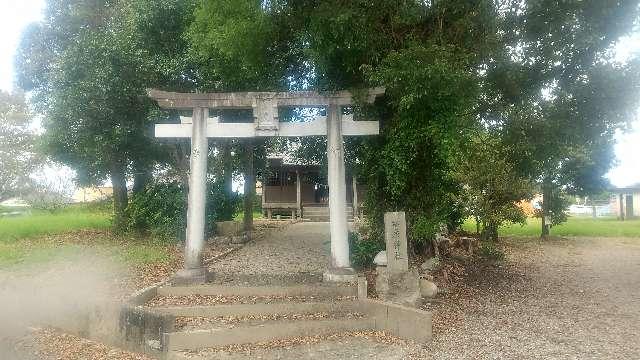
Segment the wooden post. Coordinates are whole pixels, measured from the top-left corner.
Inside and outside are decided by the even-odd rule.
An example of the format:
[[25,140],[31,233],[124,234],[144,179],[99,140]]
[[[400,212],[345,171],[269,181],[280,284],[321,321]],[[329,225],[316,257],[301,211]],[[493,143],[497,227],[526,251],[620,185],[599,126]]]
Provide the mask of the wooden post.
[[619,195],[619,218],[622,222],[623,221],[625,220],[624,207],[624,196],[621,192]]
[[302,210],[301,189],[301,180],[300,171],[296,169],[296,195],[297,215],[298,217],[302,217]]
[[245,143],[245,160],[244,183],[244,217],[243,224],[245,232],[251,232],[253,228],[253,205],[255,190],[254,158],[254,141],[250,138]]
[[263,178],[261,184],[262,188],[261,199],[261,208],[263,212],[263,216],[266,202],[266,183],[267,179],[263,176]]
[[353,207],[353,213],[354,219],[359,218],[359,206],[357,188],[357,177],[353,174],[352,179],[353,203],[352,205]]

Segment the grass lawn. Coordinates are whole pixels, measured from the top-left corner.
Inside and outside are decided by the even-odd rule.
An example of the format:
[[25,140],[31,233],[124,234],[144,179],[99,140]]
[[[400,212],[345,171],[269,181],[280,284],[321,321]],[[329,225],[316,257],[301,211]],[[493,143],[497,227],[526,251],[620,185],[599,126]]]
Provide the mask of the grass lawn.
[[21,239],[45,235],[51,235],[84,229],[108,229],[111,225],[111,217],[107,209],[103,207],[94,205],[90,206],[86,205],[73,205],[53,213],[35,210],[31,211],[27,210],[24,215],[4,217],[0,217],[0,243],[5,243],[15,241]]
[[[551,235],[556,236],[615,237],[640,237],[640,219],[629,220],[621,221],[615,218],[600,218],[594,219],[590,217],[570,217],[567,222],[551,228]],[[499,236],[539,236],[541,232],[541,219],[537,218],[530,218],[526,225],[515,224],[511,224],[503,226],[499,229]],[[468,219],[463,225],[463,229],[470,232],[476,232],[476,227],[474,219]]]
[[[253,218],[256,219],[262,219],[263,217],[262,210],[260,209],[254,209],[253,212]],[[244,217],[244,212],[241,210],[234,215],[234,221],[243,221]]]
[[8,217],[0,217],[0,268],[35,265],[58,259],[69,259],[90,252],[95,252],[127,265],[141,265],[165,262],[172,259],[173,255],[167,243],[140,236],[117,236],[110,233],[111,216],[107,207],[93,205],[73,205],[54,213],[35,211],[28,211],[23,215]]
[[93,230],[84,231],[80,230],[67,233],[31,238],[26,238],[10,242],[0,242],[0,269],[17,269],[46,263],[57,260],[72,260],[77,257],[84,257],[88,254],[94,254],[113,260],[117,263],[129,266],[140,266],[167,262],[174,259],[174,254],[171,248],[171,244],[143,237],[126,237],[113,235],[109,231]]

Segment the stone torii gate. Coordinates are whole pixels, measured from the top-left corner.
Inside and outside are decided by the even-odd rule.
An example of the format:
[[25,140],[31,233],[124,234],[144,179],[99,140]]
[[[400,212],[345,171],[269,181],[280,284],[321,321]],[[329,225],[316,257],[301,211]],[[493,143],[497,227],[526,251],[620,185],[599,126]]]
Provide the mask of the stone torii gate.
[[[352,115],[342,115],[341,107],[353,105],[353,97],[350,92],[344,91],[326,93],[308,92],[185,93],[178,93],[150,90],[149,95],[163,109],[192,110],[192,118],[182,117],[180,124],[155,124],[155,137],[191,138],[191,147],[186,241],[185,248],[185,267],[176,274],[176,280],[182,283],[205,283],[207,272],[202,262],[202,252],[205,241],[205,217],[208,138],[292,137],[315,136],[327,136],[329,203],[331,250],[331,265],[324,275],[325,281],[349,281],[354,279],[355,274],[350,265],[347,221],[346,216],[346,185],[343,136],[378,135],[379,131],[379,121],[354,121]],[[326,107],[326,116],[320,116],[309,122],[279,122],[278,107]],[[253,121],[238,123],[221,123],[219,117],[209,117],[209,109],[253,109]],[[366,100],[371,103],[386,91],[382,88],[368,89]]]

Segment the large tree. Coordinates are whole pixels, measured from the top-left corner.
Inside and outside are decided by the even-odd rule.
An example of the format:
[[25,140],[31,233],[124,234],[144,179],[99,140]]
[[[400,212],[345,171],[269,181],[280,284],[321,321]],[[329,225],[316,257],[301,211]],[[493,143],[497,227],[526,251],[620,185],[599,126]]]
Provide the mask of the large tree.
[[508,143],[517,150],[514,154],[522,174],[537,182],[544,199],[541,214],[543,219],[542,236],[548,235],[548,222],[557,223],[565,220],[562,193],[567,192],[582,195],[599,192],[608,184],[604,177],[614,162],[613,144],[615,131],[623,128],[635,118],[638,102],[639,64],[635,59],[623,65],[614,62],[615,46],[619,39],[634,29],[640,10],[638,0],[616,1],[583,1],[529,0],[525,1],[508,1],[502,12],[503,50],[498,58],[487,64],[487,98],[497,112],[486,114],[488,122],[500,130]]
[[282,28],[297,36],[298,42],[288,49],[302,49],[308,68],[306,82],[319,89],[357,88],[380,84],[387,88],[387,98],[381,109],[383,124],[381,137],[355,148],[363,176],[368,177],[370,214],[379,225],[382,212],[394,209],[407,210],[409,222],[421,223],[411,235],[416,240],[428,238],[439,221],[454,220],[458,214],[452,195],[459,191],[459,184],[452,176],[452,168],[462,154],[457,150],[461,141],[467,141],[466,133],[480,125],[492,129],[503,145],[509,147],[508,159],[517,172],[511,175],[537,182],[546,199],[543,214],[562,214],[562,204],[556,200],[563,191],[582,193],[597,191],[603,187],[603,176],[612,163],[612,134],[632,119],[637,101],[638,72],[635,62],[624,65],[612,63],[611,55],[619,38],[629,33],[638,19],[638,1],[516,0],[466,2],[462,1],[283,1],[269,1],[264,12],[277,19],[287,18]]
[[415,245],[427,244],[442,222],[454,225],[461,218],[460,204],[454,200],[461,187],[452,174],[459,142],[476,121],[474,109],[481,92],[478,70],[481,64],[488,61],[496,48],[497,14],[492,1],[463,2],[441,1],[435,2],[413,1],[308,1],[298,8],[306,19],[301,40],[313,69],[312,84],[321,89],[354,89],[373,86],[384,86],[387,90],[387,98],[371,111],[382,120],[381,136],[353,145],[351,154],[358,159],[357,170],[368,185],[366,204],[373,226],[381,232],[383,212],[401,210],[407,212],[409,235]]
[[[281,91],[290,89],[293,79],[301,73],[293,68],[300,65],[300,53],[294,50],[296,34],[285,30],[279,16],[275,16],[279,8],[276,2],[266,2],[254,0],[208,0],[200,3],[195,12],[195,19],[188,33],[191,46],[190,55],[198,65],[198,89],[202,91]],[[231,143],[224,141],[217,142],[226,159],[230,151],[241,155],[242,165],[238,167],[244,178],[244,226],[246,231],[251,231],[253,220],[253,210],[256,174],[255,169],[264,164],[266,142],[246,140]],[[220,113],[224,121],[232,121],[236,114],[224,111]],[[229,179],[229,162],[227,159],[223,172],[225,178]]]
[[526,216],[519,204],[522,200],[529,200],[533,195],[533,182],[519,172],[514,164],[513,147],[505,143],[500,133],[482,128],[469,134],[468,140],[463,143],[460,149],[462,156],[458,158],[454,173],[456,179],[463,185],[462,200],[469,214],[475,218],[478,231],[482,240],[495,241],[498,237],[498,229],[504,222],[521,223],[526,222]]
[[[159,111],[146,96],[146,88],[159,86],[175,90],[193,89],[194,85],[193,68],[185,55],[187,47],[183,35],[193,11],[193,3],[186,1],[109,1],[49,0],[46,5],[44,21],[32,25],[24,34],[17,56],[18,82],[21,87],[33,92],[36,107],[44,116],[44,142],[48,153],[55,159],[75,169],[81,183],[90,184],[110,180],[114,189],[114,209],[117,228],[121,225],[128,200],[127,181],[133,180],[133,192],[140,191],[149,180],[155,163],[171,154],[183,155],[185,151],[178,145],[176,149],[160,148],[152,136],[152,122],[178,115]],[[176,159],[173,165],[185,164],[184,159]]]

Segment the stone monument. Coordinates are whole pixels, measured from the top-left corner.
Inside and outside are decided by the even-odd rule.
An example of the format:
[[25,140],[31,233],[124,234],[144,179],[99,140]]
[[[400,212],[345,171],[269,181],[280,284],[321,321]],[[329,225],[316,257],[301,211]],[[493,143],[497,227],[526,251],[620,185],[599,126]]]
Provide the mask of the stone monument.
[[384,300],[400,304],[405,306],[418,307],[422,304],[423,297],[433,297],[438,292],[434,284],[421,280],[417,269],[409,269],[405,212],[389,212],[384,215],[386,251],[380,252],[376,257],[375,261],[377,268],[376,288],[379,297]]
[[[385,214],[384,219],[385,228],[386,258],[386,266],[377,266],[376,288],[380,299],[396,303],[407,306],[417,307],[422,303],[421,299],[419,277],[416,271],[409,271],[405,213],[403,212],[390,212]],[[380,265],[385,262],[377,262]]]
[[408,254],[405,213],[403,212],[389,212],[384,214],[385,234],[385,240],[387,252],[387,270],[392,273],[400,273],[408,271]]

